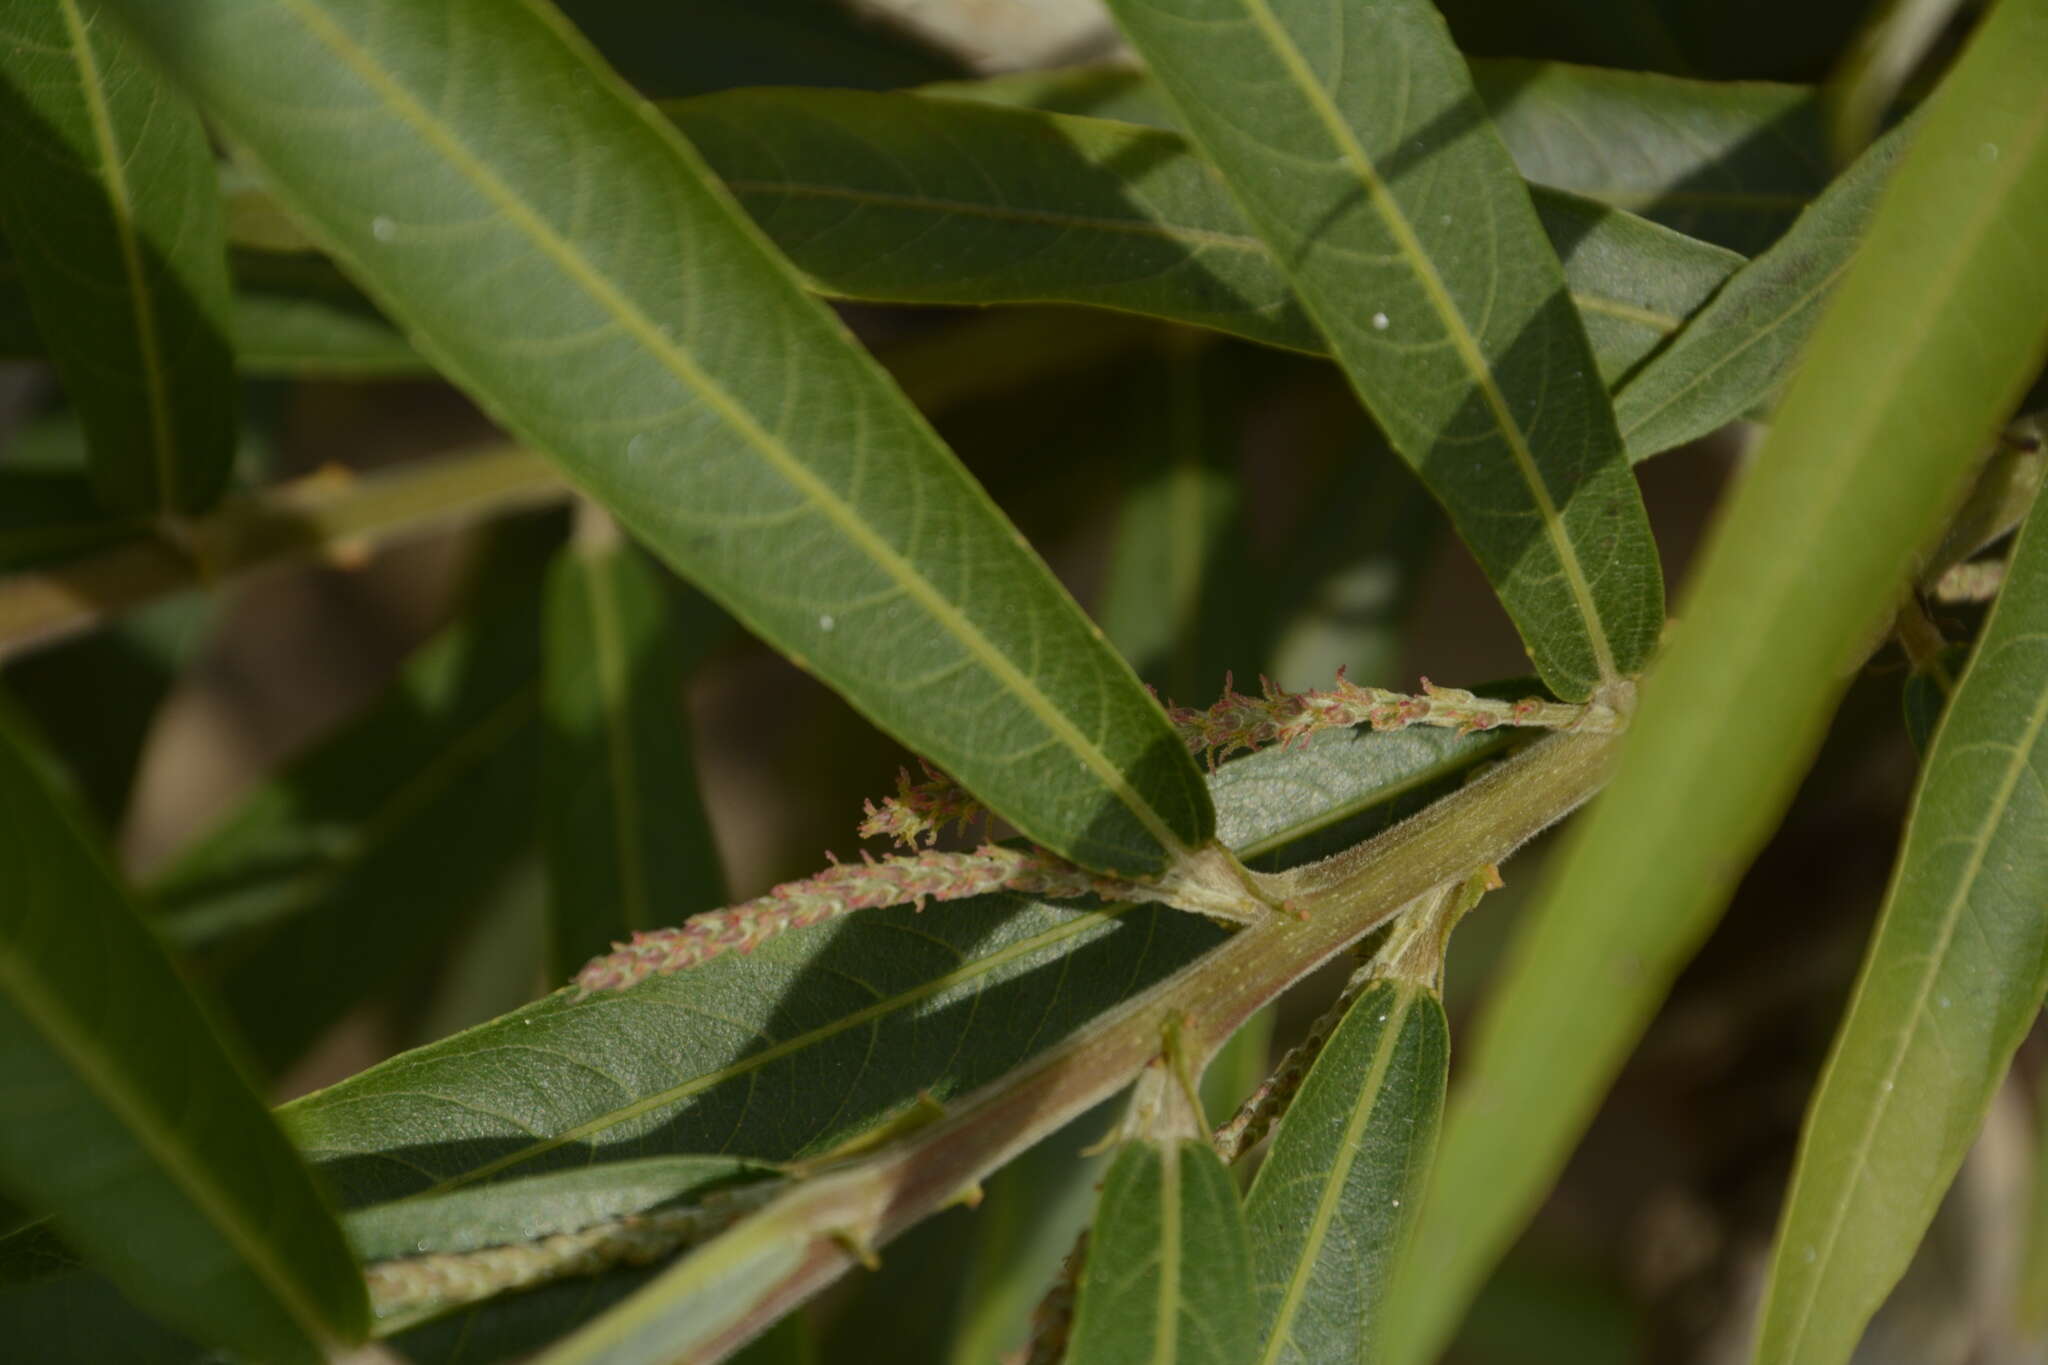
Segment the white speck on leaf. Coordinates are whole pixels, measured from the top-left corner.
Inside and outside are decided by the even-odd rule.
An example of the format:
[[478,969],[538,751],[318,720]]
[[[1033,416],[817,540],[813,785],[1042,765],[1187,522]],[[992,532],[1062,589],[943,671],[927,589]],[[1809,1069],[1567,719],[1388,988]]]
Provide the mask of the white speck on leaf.
[[380,215],[373,218],[370,225],[372,234],[379,242],[390,242],[396,239],[398,232],[398,227],[394,220],[388,217]]
[[836,622],[834,616],[825,613],[818,618],[818,625],[821,630],[829,632],[835,628]]
[[1385,331],[1389,326],[1390,322],[1387,314],[1383,312],[1377,312],[1372,315],[1371,323],[1375,330]]

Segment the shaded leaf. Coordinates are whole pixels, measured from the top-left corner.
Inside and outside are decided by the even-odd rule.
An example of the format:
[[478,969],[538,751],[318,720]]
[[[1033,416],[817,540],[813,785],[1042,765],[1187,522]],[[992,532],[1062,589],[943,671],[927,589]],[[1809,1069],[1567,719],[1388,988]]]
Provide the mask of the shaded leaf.
[[552,932],[551,978],[561,979],[633,932],[681,922],[693,913],[727,903],[724,880],[698,789],[683,701],[687,651],[700,652],[701,644],[681,641],[659,579],[633,546],[608,532],[564,550],[551,571],[547,588],[544,708],[547,724],[541,762]]
[[[1760,250],[1788,227],[1801,208],[1830,181],[1830,163],[1813,88],[1756,82],[1728,83],[1565,63],[1489,58],[1469,61],[1472,86],[1524,177],[1536,185],[1574,193],[1748,255]],[[1177,126],[1168,104],[1147,74],[1124,67],[1082,67],[1061,71],[1020,73],[922,86],[919,94],[1113,119],[1171,129]]]
[[1364,8],[1316,0],[1113,0],[1111,8],[1172,99],[1189,134],[1222,175],[1391,443],[1443,503],[1513,618],[1539,671],[1558,694],[1575,700],[1642,667],[1663,623],[1661,579],[1645,516],[1586,340],[1520,179],[1479,104],[1440,18],[1424,0],[1387,0]]
[[[1094,867],[1157,874],[1210,835],[1211,813],[1193,765],[1159,711],[1027,547],[876,366],[748,226],[681,139],[629,94],[550,8],[461,0],[420,26],[403,0],[199,0],[176,10],[129,2],[123,9],[263,173],[300,223],[315,231],[441,368],[606,504],[636,535],[771,643],[829,681],[878,724],[955,775],[1037,842]],[[380,174],[357,174],[356,151],[378,146]],[[488,45],[492,62],[472,65],[461,55]]]
[[2006,584],[1934,737],[1878,927],[1807,1118],[1768,1280],[1756,1360],[1792,1362],[1846,1362],[1872,1313],[1900,1278],[1981,1124],[2014,1053],[2048,995],[2048,726],[2048,524],[2029,524],[2015,550]]
[[[1974,464],[2048,349],[2048,273],[2040,270],[2036,227],[2048,213],[2048,113],[2029,54],[2048,42],[2048,7],[2023,0],[2000,5],[1935,96],[1756,456],[1702,557],[1670,646],[1646,686],[1614,779],[1574,835],[1494,994],[1451,1109],[1397,1325],[1401,1365],[1431,1359],[1479,1281],[1541,1197],[1669,983],[1713,924],[1734,884],[1781,815],[1855,665],[1968,484]],[[1772,724],[1756,725],[1755,703],[1769,696]]]
[[[924,1091],[941,1102],[998,1076],[1118,1000],[1169,973],[1220,939],[1220,931],[1195,917],[1164,909],[1054,905],[1001,895],[928,910],[882,909],[772,939],[750,954],[719,957],[688,972],[578,1001],[567,990],[479,1028],[393,1059],[285,1108],[286,1124],[352,1206],[503,1175],[665,1152],[722,1152],[775,1161],[826,1150],[912,1109]],[[1297,843],[1319,852],[1318,837],[1353,843],[1429,798],[1498,746],[1498,737],[1415,731],[1343,733],[1225,763],[1214,777],[1222,838],[1248,859]]]
[[281,1361],[322,1360],[325,1344],[360,1338],[366,1318],[361,1281],[325,1202],[126,895],[75,815],[65,810],[16,729],[0,730],[0,865],[8,868],[9,894],[0,901],[0,1074],[0,1175],[14,1195],[53,1217],[63,1236],[154,1313],[211,1342]]
[[1687,322],[1683,331],[1619,391],[1614,408],[1632,459],[1640,459],[1697,438],[1774,401],[1852,257],[1912,130],[1901,126],[1869,149],[1799,219],[1784,238],[1740,270]]
[[[1322,352],[1327,344],[1297,304],[1285,274],[1210,170],[1172,132],[1063,115],[923,97],[801,90],[748,90],[664,105],[740,202],[820,293],[879,302],[971,303],[1059,301],[1148,314],[1294,349]],[[1541,192],[1541,221],[1565,262],[1574,304],[1595,323],[1601,374],[1616,378],[1671,334],[1741,261],[1727,252],[1564,194]]]
[[1448,1063],[1448,1029],[1437,993],[1414,981],[1390,979],[1372,983],[1359,995],[1318,1056],[1287,1112],[1246,1199],[1260,1327],[1254,1361],[1315,1362],[1378,1359],[1383,1313],[1397,1258],[1415,1222],[1436,1139]]
[[247,798],[221,825],[179,855],[153,888],[169,933],[218,975],[224,1003],[266,1068],[281,1068],[366,993],[420,959],[491,893],[510,862],[535,839],[538,801],[540,636],[537,558],[519,536],[549,541],[544,525],[507,532],[478,575],[489,587],[469,614],[420,649],[386,698],[324,740]]
[[223,221],[210,148],[196,113],[147,66],[97,0],[8,0],[0,17],[0,220],[20,266],[36,323],[88,432],[95,486],[109,509],[122,512],[202,512],[226,486],[234,454],[237,395],[225,336],[228,298]]
[[1255,1321],[1250,1291],[1251,1265],[1243,1214],[1233,1178],[1211,1147],[1203,1140],[1136,1140],[1123,1145],[1110,1164],[1079,1285],[1075,1321],[1065,1360],[1073,1365],[1240,1365],[1250,1359]]

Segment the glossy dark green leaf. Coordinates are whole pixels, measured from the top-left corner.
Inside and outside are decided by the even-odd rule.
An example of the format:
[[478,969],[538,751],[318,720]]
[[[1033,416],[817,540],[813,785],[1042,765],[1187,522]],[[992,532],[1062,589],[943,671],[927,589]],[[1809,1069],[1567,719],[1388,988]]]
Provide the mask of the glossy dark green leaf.
[[[1715,922],[1727,897],[1787,805],[1841,691],[1969,483],[1971,471],[2048,351],[2048,273],[2039,269],[2038,224],[2048,218],[2048,117],[2032,55],[2048,43],[2048,7],[2036,0],[2000,3],[1931,101],[1764,440],[1698,564],[1670,646],[1646,685],[1612,782],[1577,829],[1492,998],[1456,1092],[1397,1323],[1400,1365],[1433,1359],[1470,1295],[1542,1196],[1674,976]],[[1754,707],[1768,695],[1772,723],[1758,726]]]
[[[1211,171],[1171,132],[1066,115],[923,97],[801,90],[737,91],[664,106],[742,204],[820,293],[879,302],[971,303],[1061,301],[1153,315],[1294,349],[1321,352],[1327,345],[1295,300],[1287,278]],[[1552,191],[1537,194],[1541,221],[1564,262],[1573,300],[1593,331],[1601,374],[1616,379],[1662,341],[1741,263],[1739,257],[1611,209]]]
[[[1179,911],[1039,903],[1005,895],[930,908],[878,910],[771,940],[750,954],[721,957],[688,972],[578,1001],[566,990],[491,1023],[391,1060],[286,1108],[286,1124],[353,1206],[494,1176],[670,1152],[724,1152],[775,1161],[822,1151],[907,1111],[924,1091],[941,1101],[995,1078],[1118,1000],[1167,974],[1219,940],[1220,930]],[[1224,764],[1214,778],[1222,838],[1247,858],[1337,832],[1347,843],[1367,835],[1498,747],[1495,738],[1417,731],[1346,733]]]
[[637,549],[608,531],[565,549],[552,570],[547,587],[542,781],[549,874],[553,977],[558,979],[637,930],[658,928],[726,903],[724,879],[698,789],[684,704],[687,655],[702,646],[682,641],[659,578]]
[[1284,1116],[1246,1200],[1260,1328],[1254,1360],[1267,1365],[1379,1359],[1385,1304],[1398,1258],[1415,1223],[1438,1131],[1448,1064],[1448,1030],[1440,999],[1422,984],[1390,979],[1367,985],[1326,1043]]
[[[1472,85],[1523,175],[1534,184],[1574,193],[1748,255],[1760,250],[1781,233],[1830,178],[1830,162],[1813,88],[1752,82],[1728,83],[1571,64],[1492,58],[1469,62]],[[1053,72],[1027,72],[922,87],[922,94],[1175,128],[1175,118],[1155,83],[1143,73],[1122,67],[1085,67]]]
[[[1212,815],[1191,758],[1134,678],[900,393],[748,225],[679,136],[625,89],[551,7],[457,0],[424,25],[406,0],[199,0],[171,9],[124,0],[123,10],[280,195],[441,369],[608,506],[630,530],[772,644],[830,682],[881,726],[953,774],[1037,842],[1090,866],[1156,874],[1211,835]],[[363,146],[378,147],[378,174],[359,174]],[[463,58],[488,46],[488,64]]]
[[1734,275],[1673,341],[1616,394],[1616,415],[1633,460],[1688,442],[1775,400],[1863,235],[1911,130],[1902,126],[1871,147],[1798,220],[1785,237]]
[[1231,1174],[1205,1140],[1138,1140],[1124,1144],[1110,1164],[1079,1284],[1072,1335],[1064,1358],[1069,1365],[1240,1365],[1249,1360],[1255,1322],[1250,1289],[1252,1270],[1243,1212]]
[[13,1195],[52,1217],[65,1238],[152,1312],[210,1342],[280,1361],[315,1361],[329,1344],[360,1338],[366,1318],[361,1280],[322,1197],[74,813],[64,808],[17,728],[0,729],[0,859],[10,890],[0,901],[0,1075],[0,1177]]
[[512,860],[536,840],[540,730],[540,620],[534,556],[507,546],[508,553],[485,559],[481,576],[493,587],[470,613],[420,650],[386,698],[327,738],[246,799],[221,825],[179,856],[153,888],[170,936],[200,955],[255,1055],[269,1069],[283,1066],[373,988],[414,964],[491,894]]
[[1812,1365],[1848,1360],[1868,1320],[1904,1272],[2048,992],[2048,694],[2048,517],[2036,516],[2020,535],[2007,581],[1933,741],[1879,925],[1809,1113],[1778,1236],[1756,1360]]
[[1423,0],[1379,0],[1367,6],[1315,0],[1116,0],[1110,7],[1171,98],[1192,141],[1217,168],[1392,444],[1444,504],[1514,620],[1539,671],[1559,695],[1577,699],[1642,667],[1663,624],[1661,577],[1647,523],[1588,343],[1525,190],[1434,10]]
[[150,69],[99,0],[7,0],[0,10],[0,222],[14,250],[34,318],[89,433],[95,485],[109,508],[123,512],[202,512],[221,494],[234,456],[237,396],[227,338],[228,289],[223,222],[210,149],[196,113]]

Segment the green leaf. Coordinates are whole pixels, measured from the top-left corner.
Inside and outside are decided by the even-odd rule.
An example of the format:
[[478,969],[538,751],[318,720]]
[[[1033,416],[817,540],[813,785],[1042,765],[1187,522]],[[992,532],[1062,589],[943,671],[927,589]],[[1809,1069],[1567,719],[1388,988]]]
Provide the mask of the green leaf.
[[0,902],[0,1075],[0,1177],[12,1194],[53,1217],[62,1235],[150,1311],[208,1341],[279,1361],[319,1361],[325,1345],[362,1337],[366,1311],[360,1277],[321,1195],[128,898],[75,814],[66,810],[13,725],[0,728],[0,865],[8,868],[9,892]]
[[1078,1118],[995,1173],[973,1215],[972,1236],[944,1361],[949,1365],[977,1365],[1001,1360],[1027,1340],[1033,1313],[1094,1213],[1097,1189],[1107,1160],[1094,1145],[1116,1116],[1109,1105],[1102,1105]]
[[1205,1140],[1131,1140],[1118,1151],[1108,1170],[1080,1282],[1072,1336],[1064,1359],[1071,1365],[1242,1365],[1251,1358],[1255,1318],[1250,1290],[1252,1268],[1243,1213],[1231,1174]]
[[1847,268],[1912,130],[1901,126],[1867,150],[1801,217],[1785,237],[1739,271],[1686,323],[1683,331],[1618,392],[1615,413],[1632,458],[1638,460],[1702,436],[1774,400],[1821,316],[1834,287]]
[[368,1262],[427,1254],[456,1253],[533,1240],[670,1205],[696,1202],[712,1189],[772,1173],[765,1167],[730,1157],[672,1156],[615,1162],[600,1167],[532,1176],[479,1188],[416,1196],[352,1211],[343,1222],[357,1254]]
[[1733,886],[1784,810],[1842,688],[1970,480],[1973,466],[2048,349],[2048,273],[2038,269],[2038,224],[2048,218],[2048,115],[2031,55],[2048,43],[2048,6],[2037,0],[2002,2],[1934,97],[1763,443],[1703,555],[1670,646],[1646,686],[1614,779],[1574,835],[1496,990],[1451,1109],[1397,1325],[1401,1365],[1432,1358],[1478,1283],[1543,1194],[1669,983],[1712,926]]
[[1995,1091],[2048,991],[2048,712],[2048,515],[2023,530],[2004,588],[1938,731],[1924,770],[1880,922],[1807,1119],[1767,1283],[1757,1360],[1809,1364],[1847,1361],[1873,1312],[1900,1278],[1983,1120]]
[[[1176,133],[1086,118],[923,97],[806,90],[748,90],[663,106],[743,205],[819,293],[868,301],[942,303],[1067,302],[1153,315],[1292,349],[1321,353],[1327,344],[1298,306],[1285,275],[1211,172]],[[1616,379],[1664,339],[1742,262],[1732,254],[1569,195],[1546,191],[1537,195],[1542,222],[1565,261],[1573,301],[1595,329],[1600,373]]]
[[1243,362],[1237,351],[1194,342],[1167,346],[1126,379],[1131,421],[1115,434],[1118,458],[1131,466],[1096,614],[1109,640],[1145,679],[1171,698],[1207,697],[1229,673],[1252,678],[1263,661],[1255,655],[1261,620],[1245,549],[1237,474],[1244,395],[1235,377]]
[[1424,0],[1387,0],[1364,7],[1320,0],[1113,0],[1111,8],[1174,102],[1193,141],[1217,167],[1391,442],[1437,496],[1493,583],[1545,680],[1559,695],[1576,699],[1641,669],[1663,623],[1661,580],[1647,523],[1587,342],[1521,181],[1483,112],[1437,14]]
[[[767,641],[821,675],[879,725],[950,772],[1035,841],[1092,867],[1155,875],[1210,836],[1212,817],[1194,765],[1158,708],[901,394],[747,224],[679,136],[628,92],[546,5],[459,0],[422,26],[405,0],[198,0],[175,8],[125,2],[124,9],[281,196],[438,366],[619,516],[623,524]],[[361,147],[378,148],[378,174],[360,174]],[[488,46],[488,64],[463,56]]]
[[[1511,59],[1473,59],[1468,65],[1474,90],[1524,177],[1534,184],[1567,192],[1638,214],[1683,233],[1749,255],[1769,245],[1830,178],[1830,162],[1813,89],[1800,86],[1681,79],[1647,72]],[[928,96],[1099,117],[1172,129],[1179,126],[1158,87],[1145,73],[1122,67],[1086,67],[1050,72],[1024,72],[920,87]]]
[[[224,1003],[266,1069],[280,1069],[372,989],[419,961],[493,891],[512,859],[536,838],[540,725],[538,556],[509,534],[483,561],[477,578],[490,588],[467,614],[416,653],[387,697],[328,737],[243,801],[224,823],[180,855],[153,888],[169,933],[217,974]],[[518,533],[551,544],[544,526]]]
[[635,549],[607,528],[564,551],[550,574],[547,590],[542,784],[549,869],[553,977],[559,979],[635,931],[656,928],[726,903],[724,880],[696,781],[683,694],[688,658],[702,646],[679,640],[660,580]]
[[0,141],[0,222],[22,268],[36,323],[89,434],[95,485],[109,509],[124,512],[203,512],[224,490],[234,457],[237,395],[225,336],[228,295],[223,222],[210,149],[196,113],[143,62],[98,0],[8,0],[0,9]]
[[1448,1031],[1440,999],[1422,983],[1389,978],[1365,987],[1321,1051],[1281,1123],[1246,1200],[1260,1327],[1254,1361],[1269,1363],[1378,1359],[1383,1311],[1397,1259],[1413,1228],[1436,1141],[1448,1063]]
[[[875,911],[772,939],[750,954],[720,957],[691,971],[580,1000],[565,990],[511,1015],[383,1063],[285,1108],[286,1124],[352,1206],[524,1172],[662,1152],[724,1152],[775,1161],[820,1152],[884,1124],[928,1092],[941,1102],[997,1077],[1125,996],[1165,976],[1219,940],[1220,930],[1182,912],[1115,906],[1094,909],[1000,895],[917,912],[909,907]],[[1214,778],[1221,837],[1248,859],[1296,844],[1314,857],[1328,840],[1351,844],[1424,802],[1498,747],[1498,737],[1415,731],[1345,733],[1224,764]]]

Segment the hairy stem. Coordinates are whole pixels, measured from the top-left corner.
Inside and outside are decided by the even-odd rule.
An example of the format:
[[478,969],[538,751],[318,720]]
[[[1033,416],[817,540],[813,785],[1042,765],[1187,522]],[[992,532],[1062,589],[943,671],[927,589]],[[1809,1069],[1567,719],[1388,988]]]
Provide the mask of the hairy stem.
[[[1009,1076],[963,1098],[945,1117],[885,1148],[801,1182],[759,1212],[692,1253],[646,1292],[671,1301],[705,1292],[708,1298],[691,1337],[673,1343],[677,1360],[714,1361],[728,1354],[893,1237],[942,1208],[994,1170],[1084,1110],[1115,1093],[1159,1054],[1162,1025],[1178,1017],[1182,1043],[1196,1063],[1212,1054],[1249,1015],[1427,891],[1499,860],[1589,797],[1604,779],[1617,735],[1583,731],[1545,737],[1412,819],[1327,862],[1259,878],[1262,893],[1306,915],[1276,915],[1254,924],[1177,974],[1110,1010]],[[578,1347],[595,1347],[629,1326],[616,1315],[598,1320],[575,1340]]]

